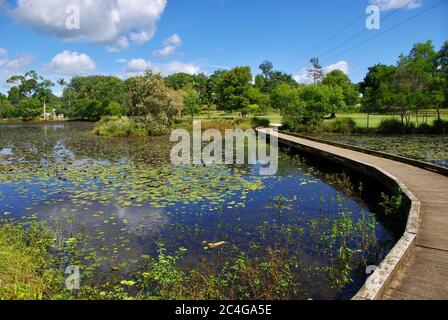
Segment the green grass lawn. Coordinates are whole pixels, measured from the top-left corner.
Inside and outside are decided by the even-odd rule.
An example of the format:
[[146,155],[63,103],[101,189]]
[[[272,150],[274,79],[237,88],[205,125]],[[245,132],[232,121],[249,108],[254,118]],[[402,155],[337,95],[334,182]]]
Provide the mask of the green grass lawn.
[[[338,114],[337,116],[340,118],[345,118],[343,117],[351,118],[355,121],[358,127],[365,128],[367,127],[367,114],[363,113],[347,113],[345,114]],[[373,128],[378,127],[383,120],[390,119],[394,119],[402,120],[399,116],[390,115],[372,114],[369,120],[369,127]],[[438,118],[435,116],[431,116],[427,117],[419,117],[419,123],[426,123],[431,124]],[[416,123],[416,118],[414,115],[411,119],[412,122]],[[442,116],[443,119],[448,119],[448,115],[444,114]]]
[[[201,115],[194,118],[200,120],[236,119],[242,117],[237,113],[215,112],[210,113]],[[336,115],[339,118],[352,118],[356,123],[358,127],[363,128],[367,127],[367,113],[340,113]],[[383,120],[395,118],[401,120],[399,116],[378,114],[371,114],[369,121],[369,127],[374,128],[378,127]],[[272,122],[270,123],[281,124],[282,122],[282,117],[279,112],[272,112],[265,115],[257,116],[259,118],[267,118]],[[425,121],[429,124],[431,124],[438,118],[434,115],[428,117],[420,116],[419,119],[419,123],[424,123]],[[444,120],[448,120],[448,109],[442,111],[442,117]],[[413,115],[411,121],[415,123],[416,121],[415,115]]]

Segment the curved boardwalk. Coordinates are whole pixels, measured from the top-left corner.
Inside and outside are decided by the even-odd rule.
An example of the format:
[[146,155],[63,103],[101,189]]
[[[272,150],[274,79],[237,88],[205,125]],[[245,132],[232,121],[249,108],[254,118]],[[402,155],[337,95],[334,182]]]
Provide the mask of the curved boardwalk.
[[332,154],[368,164],[382,169],[402,181],[421,203],[415,246],[411,247],[409,256],[401,264],[399,271],[392,276],[391,282],[387,285],[380,298],[390,300],[423,300],[427,299],[442,300],[448,299],[448,177],[410,165],[395,161],[317,142],[285,134],[279,133],[279,141],[283,140],[319,150]]

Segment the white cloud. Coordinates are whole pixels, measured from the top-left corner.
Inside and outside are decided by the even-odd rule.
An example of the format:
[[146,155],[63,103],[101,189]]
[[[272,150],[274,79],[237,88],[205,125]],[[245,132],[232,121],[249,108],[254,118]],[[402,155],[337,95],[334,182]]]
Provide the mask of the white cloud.
[[386,11],[390,10],[403,8],[404,9],[414,9],[419,7],[423,4],[421,0],[370,0],[371,4],[379,6],[382,11]]
[[[344,61],[339,61],[337,63],[323,67],[323,70],[325,75],[335,70],[339,70],[346,74],[347,76],[349,73],[349,67],[348,62]],[[307,68],[303,68],[292,77],[297,81],[297,82],[305,84],[309,84],[314,83],[312,79],[308,77],[308,70]]]
[[66,50],[55,56],[52,60],[45,68],[59,75],[71,76],[80,75],[84,75],[93,72],[96,68],[95,62],[87,55],[83,53],[73,52]]
[[0,47],[0,91],[6,92],[10,87],[11,85],[6,83],[7,79],[14,75],[15,75],[26,67],[34,60],[34,56],[28,53],[22,53],[16,56],[12,59],[9,59],[8,54],[8,50]]
[[127,60],[122,58],[120,59],[116,59],[115,62],[120,63],[126,63],[127,61]]
[[119,52],[123,50],[128,48],[130,45],[130,43],[128,39],[124,36],[122,36],[116,41],[115,46],[108,46],[106,47],[107,51],[112,52]]
[[156,73],[160,73],[161,75],[166,76],[179,72],[191,74],[197,74],[201,72],[201,68],[197,64],[193,63],[184,63],[177,61],[172,61],[168,63],[159,64],[155,64],[151,62],[144,59],[133,59],[130,60],[120,76],[122,78],[128,78],[133,76],[142,75],[145,71],[149,69]]
[[34,60],[34,56],[28,53],[22,53],[14,59],[10,60],[7,61],[4,65],[4,67],[10,70],[20,70],[27,66]]
[[[167,4],[167,0],[41,0],[18,0],[9,12],[15,21],[32,28],[43,34],[52,35],[63,39],[76,41],[81,40],[110,45],[109,50],[118,51],[126,48],[130,45],[130,41],[140,44],[149,41],[156,32],[157,24],[163,13]],[[70,30],[66,28],[66,20],[69,16],[66,12],[66,8],[71,5],[78,6],[80,13],[80,30]]]
[[179,73],[179,72],[191,74],[197,74],[201,72],[201,68],[197,65],[193,63],[184,63],[177,61],[173,61],[168,63],[160,65],[155,67],[155,71],[160,73],[165,76],[175,73]]
[[147,61],[143,59],[133,59],[130,61],[129,62],[124,70],[125,72],[130,74],[133,73],[142,73],[146,71],[146,70],[150,68],[150,63]]
[[22,53],[17,56],[13,59],[9,59],[8,56],[8,50],[3,48],[0,48],[0,66],[4,68],[12,71],[15,70],[19,70],[27,66],[34,60],[34,56],[32,54],[26,53]]
[[344,74],[348,75],[349,73],[349,67],[347,62],[345,61],[340,61],[336,63],[325,67],[324,69],[324,73],[327,74],[331,72],[331,71],[338,70],[342,71]]
[[178,47],[182,46],[182,40],[180,36],[176,33],[166,39],[162,42],[163,48],[154,52],[155,55],[161,57],[166,57],[171,55],[175,52]]

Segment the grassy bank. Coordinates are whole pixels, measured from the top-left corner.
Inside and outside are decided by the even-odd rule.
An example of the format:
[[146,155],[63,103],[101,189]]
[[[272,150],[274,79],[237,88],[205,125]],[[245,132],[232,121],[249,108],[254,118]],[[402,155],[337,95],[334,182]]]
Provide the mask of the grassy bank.
[[25,231],[22,227],[6,224],[0,227],[0,300],[45,299],[49,299],[59,290],[61,279],[59,272],[53,269],[51,255],[49,251],[53,243],[53,238],[49,230],[43,224],[34,224]]

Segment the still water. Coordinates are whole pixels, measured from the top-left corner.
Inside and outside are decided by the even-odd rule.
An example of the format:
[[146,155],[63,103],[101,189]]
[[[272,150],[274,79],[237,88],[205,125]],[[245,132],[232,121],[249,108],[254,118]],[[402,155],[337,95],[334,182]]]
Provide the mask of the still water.
[[[78,245],[100,257],[91,272],[100,278],[119,269],[126,277],[132,277],[141,260],[147,256],[156,257],[161,242],[169,253],[185,247],[186,252],[180,264],[187,270],[195,267],[199,264],[218,269],[227,261],[244,253],[249,257],[266,257],[268,250],[273,250],[286,257],[296,257],[299,265],[300,291],[290,299],[348,299],[362,286],[366,278],[365,267],[380,262],[397,240],[391,230],[379,220],[358,194],[363,185],[353,185],[350,192],[318,168],[309,164],[297,155],[281,151],[278,175],[270,177],[259,176],[259,166],[213,166],[173,167],[169,160],[171,145],[168,137],[134,138],[102,138],[91,135],[91,124],[69,123],[68,124],[0,126],[0,219],[25,223],[35,220],[47,222],[64,237],[63,241],[70,243],[76,236]],[[340,218],[350,219],[355,227],[344,236],[344,245],[358,252],[350,262],[350,282],[340,287],[334,286],[324,270],[341,262],[333,257],[342,244],[341,239],[332,234]]]

